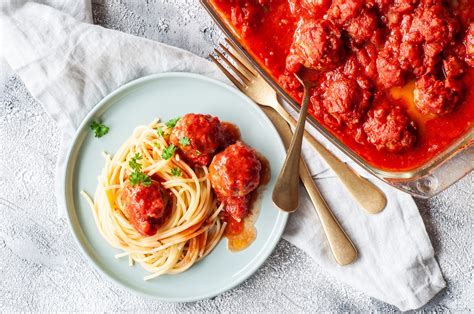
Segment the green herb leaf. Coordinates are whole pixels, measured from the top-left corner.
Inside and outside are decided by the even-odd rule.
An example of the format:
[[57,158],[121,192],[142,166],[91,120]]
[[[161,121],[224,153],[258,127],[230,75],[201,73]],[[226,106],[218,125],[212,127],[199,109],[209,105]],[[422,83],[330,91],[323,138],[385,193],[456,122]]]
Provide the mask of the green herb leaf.
[[173,144],[171,144],[171,145],[163,149],[161,156],[164,160],[169,160],[174,154],[176,150],[176,146]]
[[182,173],[180,168],[176,167],[175,167],[171,169],[171,174],[174,176],[181,176]]
[[182,117],[176,117],[178,118],[171,119],[164,124],[169,128],[174,128],[177,123],[180,119]]
[[94,120],[90,126],[91,130],[94,132],[94,136],[98,138],[99,138],[105,135],[109,132],[109,127],[96,121],[95,122]]
[[183,145],[184,146],[190,145],[190,139],[187,137],[183,137],[179,139],[179,144]]
[[158,137],[159,136],[163,136],[164,135],[164,131],[163,131],[162,127],[159,127],[157,130]]
[[136,153],[129,162],[129,166],[133,171],[130,176],[129,178],[129,182],[134,186],[139,184],[145,186],[150,186],[152,183],[151,178],[142,171],[142,165],[137,161],[143,159],[143,157],[138,153]]
[[159,149],[161,148],[161,144],[158,142],[154,142],[153,145]]
[[137,152],[133,158],[129,161],[129,165],[132,170],[137,171],[141,171],[142,164],[138,163],[138,160],[141,160],[143,157],[138,153]]
[[202,155],[200,154],[202,153],[198,150],[195,151],[196,156]]
[[149,186],[152,184],[151,178],[147,175],[141,171],[135,171],[134,173],[133,171],[129,178],[129,182],[133,185],[132,186],[138,185]]

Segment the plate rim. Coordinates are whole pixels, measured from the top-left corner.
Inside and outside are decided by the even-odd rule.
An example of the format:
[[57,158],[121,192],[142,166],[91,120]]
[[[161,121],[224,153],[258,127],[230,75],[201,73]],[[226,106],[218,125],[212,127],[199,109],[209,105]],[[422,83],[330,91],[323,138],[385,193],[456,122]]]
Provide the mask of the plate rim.
[[[66,216],[69,229],[73,236],[74,241],[87,261],[94,269],[108,280],[125,289],[126,290],[146,298],[173,303],[186,302],[193,302],[208,299],[214,297],[232,289],[239,285],[252,276],[264,263],[270,256],[281,239],[288,220],[289,214],[279,210],[276,222],[273,226],[279,228],[274,236],[269,239],[275,238],[269,245],[263,246],[263,253],[259,259],[255,262],[253,267],[247,272],[235,279],[231,279],[229,283],[221,288],[215,289],[203,294],[184,297],[165,297],[137,290],[132,287],[127,285],[110,274],[104,266],[99,265],[89,253],[86,249],[80,238],[79,232],[84,233],[77,220],[77,211],[73,199],[73,195],[69,195],[69,188],[73,191],[69,184],[73,185],[74,172],[70,168],[76,164],[76,158],[71,158],[73,153],[82,146],[76,146],[84,128],[91,118],[103,109],[104,113],[109,107],[103,107],[116,96],[136,86],[155,80],[178,77],[189,78],[206,81],[225,89],[244,99],[251,105],[253,105],[277,136],[277,143],[286,155],[286,150],[279,134],[272,122],[257,104],[247,96],[232,86],[223,82],[204,75],[188,72],[164,72],[144,76],[130,81],[120,86],[108,94],[93,106],[82,120],[70,142],[65,161],[65,165],[63,179],[61,183],[62,196],[66,211]],[[72,222],[75,218],[78,229]]]

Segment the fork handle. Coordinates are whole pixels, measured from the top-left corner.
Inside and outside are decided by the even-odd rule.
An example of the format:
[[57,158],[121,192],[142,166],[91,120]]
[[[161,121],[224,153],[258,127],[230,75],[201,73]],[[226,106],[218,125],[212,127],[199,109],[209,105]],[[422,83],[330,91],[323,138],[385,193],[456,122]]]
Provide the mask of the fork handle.
[[[357,257],[357,251],[350,239],[344,231],[323,198],[313,180],[307,166],[302,158],[300,158],[299,174],[302,182],[306,189],[321,223],[325,234],[336,262],[340,265],[347,265],[353,262]],[[291,140],[291,129],[285,120],[274,110],[268,107],[261,107],[271,120],[281,136],[285,146],[288,146]]]
[[309,87],[305,86],[304,96],[298,121],[297,123],[288,148],[286,158],[275,184],[272,195],[273,203],[280,209],[288,212],[292,212],[296,210],[299,202],[298,189],[299,174],[301,151],[302,141],[304,133],[308,107],[310,96]]
[[342,266],[352,263],[357,257],[357,251],[352,242],[344,231],[335,217],[317,188],[304,161],[301,158],[300,163],[300,177],[308,193],[320,220],[324,230],[334,257],[337,263]]
[[[362,177],[349,166],[340,160],[321,144],[308,132],[304,130],[304,137],[333,171],[360,206],[368,213],[373,214],[379,213],[385,208],[387,201],[385,194],[375,185],[368,180]],[[294,127],[296,125],[296,121],[284,108],[276,98],[276,103],[273,107],[286,121],[288,123]]]

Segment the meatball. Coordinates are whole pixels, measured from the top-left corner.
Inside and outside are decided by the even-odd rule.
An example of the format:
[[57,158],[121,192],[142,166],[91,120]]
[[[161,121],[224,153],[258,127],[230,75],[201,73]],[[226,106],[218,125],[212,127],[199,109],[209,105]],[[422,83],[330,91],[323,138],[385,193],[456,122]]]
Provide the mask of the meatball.
[[343,43],[339,29],[331,21],[319,19],[300,22],[294,36],[294,40],[290,50],[290,54],[287,58],[286,69],[291,72],[296,72],[298,63],[308,68],[323,71],[328,71],[338,66],[342,62],[343,48]]
[[418,0],[390,0],[394,3],[388,3],[387,1],[383,1],[386,3],[381,3],[378,6],[384,16],[382,19],[391,27],[398,24],[402,23],[402,20],[407,17],[411,17],[412,12],[415,10]]
[[337,120],[339,125],[344,123],[350,127],[360,124],[365,111],[369,104],[370,93],[360,87],[355,79],[342,75],[335,78],[329,78],[327,87],[323,96],[323,105],[327,112],[333,116]]
[[[406,63],[415,69],[415,75],[419,77],[424,74],[435,73],[438,65],[440,61],[443,50],[451,44],[460,27],[458,22],[451,14],[446,7],[438,3],[439,4],[428,4],[418,7],[413,15],[408,15],[404,16],[401,28],[403,35],[403,42],[400,47],[401,53],[401,60],[406,59]],[[418,60],[420,55],[424,55],[422,65],[418,64]]]
[[240,220],[246,214],[247,210],[248,200],[247,196],[259,186],[262,166],[254,149],[240,142],[238,142],[229,146],[221,152],[215,155],[210,165],[209,171],[211,184],[219,200],[224,203],[225,208],[235,219]]
[[372,37],[374,33],[377,28],[378,23],[377,18],[374,12],[366,10],[363,10],[359,15],[351,19],[345,23],[344,28],[355,43],[359,45],[367,41]]
[[456,34],[459,30],[459,24],[446,7],[439,3],[419,4],[412,14],[414,4],[416,6],[417,1],[395,1],[395,6],[393,6],[387,16],[390,24],[391,32],[384,49],[380,55],[380,71],[387,79],[382,78],[383,86],[388,87],[395,86],[390,81],[396,81],[400,72],[396,63],[399,63],[402,70],[412,72],[417,78],[427,74],[436,73],[439,68],[439,64],[444,50],[450,47]]
[[416,129],[413,121],[408,116],[400,106],[390,106],[389,104],[382,101],[382,103],[369,111],[367,120],[363,125],[364,132],[366,132],[367,140],[379,150],[383,150],[394,153],[402,152],[407,150],[413,146],[416,140]]
[[314,89],[310,98],[311,107],[309,108],[309,112],[320,120],[324,121],[324,124],[328,127],[335,129],[340,128],[340,122],[327,112],[325,106],[324,108],[323,100],[321,96],[321,91],[318,89]]
[[366,1],[358,0],[333,0],[332,4],[328,11],[328,17],[337,24],[341,25],[350,19],[358,15],[362,9]]
[[386,47],[379,52],[376,62],[377,69],[379,76],[379,80],[380,84],[386,88],[389,88],[395,86],[402,86],[405,82],[405,73],[396,57],[396,55],[392,49]]
[[456,19],[455,20],[446,7],[440,4],[428,6],[420,6],[416,11],[410,27],[409,34],[410,40],[419,42],[423,41],[427,43],[436,42],[440,44],[443,48],[450,43],[459,30],[459,25]]
[[417,44],[408,41],[406,42],[402,42],[399,47],[399,60],[401,68],[408,71],[412,69],[415,73],[415,74],[424,72],[423,59],[419,56],[423,56],[423,51],[421,46]]
[[240,142],[238,142],[227,147],[225,150],[214,156],[210,166],[210,177],[212,186],[218,195],[226,197],[244,196],[248,194],[258,187],[260,180],[261,163],[257,156],[256,151],[252,148]]
[[159,182],[153,181],[151,185],[147,186],[139,184],[140,185],[132,185],[127,182],[121,194],[121,201],[126,210],[127,215],[129,220],[135,229],[141,234],[145,236],[150,236],[155,234],[159,225],[161,224],[166,215],[168,205],[170,198],[168,193],[167,193]]
[[214,154],[223,144],[224,140],[222,132],[221,124],[218,118],[210,115],[198,114],[185,114],[177,123],[170,135],[170,140],[184,155],[183,157],[189,162],[194,165],[208,165],[210,162]]
[[460,95],[462,91],[462,86],[460,81],[452,80],[441,81],[430,75],[426,75],[416,81],[414,92],[414,101],[418,110],[425,114],[432,113],[430,114],[442,115],[451,112],[460,100]]

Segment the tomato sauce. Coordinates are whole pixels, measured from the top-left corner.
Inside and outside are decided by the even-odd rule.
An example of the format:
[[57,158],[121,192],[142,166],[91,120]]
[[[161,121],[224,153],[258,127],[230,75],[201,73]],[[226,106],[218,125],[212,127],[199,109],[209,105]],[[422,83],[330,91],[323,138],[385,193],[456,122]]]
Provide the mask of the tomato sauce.
[[221,219],[227,223],[226,229],[224,235],[227,239],[228,243],[228,249],[233,252],[238,252],[248,247],[256,238],[257,232],[255,224],[260,212],[261,206],[261,189],[266,185],[267,185],[271,177],[269,161],[261,154],[257,153],[259,161],[261,162],[262,167],[260,177],[259,187],[251,193],[250,197],[248,214],[244,218],[239,221],[236,220],[226,212],[222,212]]
[[250,246],[257,236],[257,232],[255,224],[260,212],[261,198],[260,188],[251,193],[249,204],[249,209],[247,215],[239,221],[236,220],[224,211],[221,215],[221,219],[227,223],[224,235],[227,239],[228,245],[228,249],[233,252],[238,252]]
[[224,236],[227,238],[228,248],[231,252],[237,252],[242,250],[250,246],[257,237],[257,231],[255,225],[257,219],[259,215],[260,209],[260,204],[257,204],[254,202],[251,210],[245,218],[239,222],[235,221],[234,219],[229,217],[228,222]]
[[[474,83],[474,69],[466,65],[462,79],[464,88],[462,101],[458,104],[452,112],[438,116],[420,113],[414,106],[413,96],[414,82],[408,82],[404,87],[395,87],[381,92],[389,101],[404,107],[410,118],[415,122],[417,130],[417,139],[415,145],[408,150],[394,153],[378,149],[373,145],[356,141],[353,134],[345,127],[334,128],[330,126],[310,108],[310,114],[346,145],[370,164],[380,169],[391,171],[404,171],[416,168],[426,163],[446,149],[454,142],[472,129],[474,118],[474,93],[472,87]],[[257,8],[249,8],[244,5],[258,1],[238,0],[211,0],[211,3],[237,36],[241,43],[254,58],[277,83],[285,72],[286,60],[293,42],[294,34],[300,19],[308,17],[303,9],[294,14],[290,9],[290,4],[288,0],[260,0]],[[474,2],[461,0],[458,8],[453,10],[454,14],[459,20],[464,30],[474,19]],[[242,23],[240,17],[252,13],[255,21],[250,26]],[[287,90],[294,99],[299,102],[302,96],[301,91]]]

